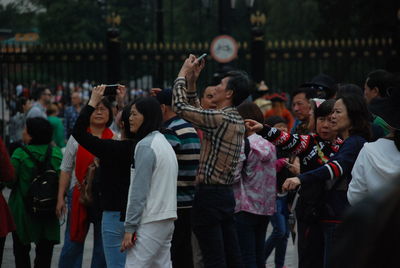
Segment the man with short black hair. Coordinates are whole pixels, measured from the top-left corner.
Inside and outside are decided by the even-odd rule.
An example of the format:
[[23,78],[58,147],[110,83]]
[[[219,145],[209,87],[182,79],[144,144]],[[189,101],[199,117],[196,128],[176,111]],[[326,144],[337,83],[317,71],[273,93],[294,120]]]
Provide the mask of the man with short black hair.
[[296,121],[294,126],[291,131],[292,133],[303,134],[309,134],[308,126],[308,122],[310,117],[310,112],[311,108],[310,99],[316,96],[316,91],[312,89],[308,88],[299,88],[293,92],[292,97],[292,111],[295,117],[296,117]]
[[388,125],[380,116],[382,112],[385,108],[387,95],[387,89],[395,85],[395,78],[392,73],[382,69],[371,71],[368,75],[364,85],[364,96],[367,102],[369,109],[373,116],[373,135],[373,140],[385,136],[390,133],[390,129]]
[[46,113],[47,107],[51,102],[51,98],[52,94],[49,88],[39,88],[37,92],[36,102],[34,103],[32,107],[28,112],[26,118],[41,117],[47,119],[47,115]]
[[243,267],[233,217],[235,206],[235,201],[232,186],[236,167],[238,163],[245,132],[244,122],[235,107],[242,103],[249,95],[249,90],[252,84],[246,73],[239,71],[229,71],[215,88],[213,100],[216,106],[216,110],[205,110],[200,107],[196,91],[196,81],[205,64],[203,59],[200,63],[194,55],[190,55],[185,61],[174,84],[173,95],[173,110],[183,118],[204,131],[204,138],[202,142],[199,167],[196,179],[198,183],[193,204],[193,230],[199,242],[206,268]]

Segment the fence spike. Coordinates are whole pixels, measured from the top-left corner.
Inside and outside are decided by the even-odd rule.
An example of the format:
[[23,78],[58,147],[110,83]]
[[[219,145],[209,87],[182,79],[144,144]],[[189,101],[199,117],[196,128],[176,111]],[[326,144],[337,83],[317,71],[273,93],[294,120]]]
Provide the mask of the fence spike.
[[169,42],[166,42],[165,45],[166,50],[169,50],[171,46]]
[[326,42],[323,38],[320,43],[321,48],[322,47],[326,47]]
[[387,41],[386,38],[382,38],[381,41],[382,46],[386,46]]
[[307,47],[311,48],[313,46],[313,42],[310,40],[308,40],[307,43]]
[[287,44],[288,48],[292,48],[293,47],[293,43],[290,39]]
[[379,46],[380,44],[380,40],[377,38],[374,39],[375,46]]
[[133,45],[133,50],[137,50],[138,49],[138,45],[137,42],[134,42]]
[[274,42],[274,47],[277,48],[279,47],[279,43],[276,39]]
[[246,49],[248,48],[248,44],[249,43],[245,42],[243,44],[243,49],[247,50]]
[[372,46],[373,42],[372,38],[371,37],[367,39],[369,40],[366,42],[368,42],[368,46]]
[[360,42],[360,44],[363,48],[366,44],[366,41],[363,37]]
[[282,48],[286,48],[286,41],[285,40],[281,40],[281,46]]
[[335,48],[339,47],[339,40],[335,39],[334,38],[333,45]]
[[197,46],[199,50],[203,50],[203,45],[200,41],[197,45]]
[[139,44],[139,48],[141,51],[142,49],[143,51],[144,45],[141,41]]
[[318,40],[314,40],[314,47],[318,48],[320,45]]
[[204,50],[208,50],[209,48],[209,43],[208,42],[204,42]]

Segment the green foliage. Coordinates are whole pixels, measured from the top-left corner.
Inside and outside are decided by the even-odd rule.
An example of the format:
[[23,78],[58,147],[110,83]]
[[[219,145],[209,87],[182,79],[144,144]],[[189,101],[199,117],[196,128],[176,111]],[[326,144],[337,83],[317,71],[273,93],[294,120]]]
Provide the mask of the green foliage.
[[[236,7],[222,18],[229,26],[229,32],[236,40],[247,41],[251,39],[249,16],[257,10],[266,14],[267,22],[264,27],[266,40],[289,39],[352,38],[352,37],[387,36],[394,33],[398,24],[396,13],[400,6],[400,2],[396,0],[354,0],[350,1],[346,0],[256,0],[252,10],[246,7],[244,0],[236,0]],[[39,29],[41,41],[70,41],[101,41],[105,38],[107,29],[106,16],[114,12],[122,17],[120,27],[121,41],[152,42],[157,41],[157,16],[159,10],[157,6],[157,0],[17,0],[5,6],[0,6],[0,24],[2,28],[9,28],[16,32],[25,31],[35,28]],[[208,8],[204,6],[205,0],[161,0],[162,5],[164,41],[173,42],[199,42],[210,41],[220,33],[219,26],[219,0],[209,0],[210,4]]]
[[35,23],[35,19],[34,12],[30,10],[21,10],[19,3],[13,2],[6,5],[0,5],[0,22],[1,28],[6,29],[10,29],[16,32],[24,32],[32,30],[33,26]]
[[46,12],[38,14],[38,24],[42,41],[61,42],[78,42],[101,41],[105,39],[105,23],[102,17],[100,9],[95,1],[87,0],[74,1],[62,0],[54,1],[47,7]]

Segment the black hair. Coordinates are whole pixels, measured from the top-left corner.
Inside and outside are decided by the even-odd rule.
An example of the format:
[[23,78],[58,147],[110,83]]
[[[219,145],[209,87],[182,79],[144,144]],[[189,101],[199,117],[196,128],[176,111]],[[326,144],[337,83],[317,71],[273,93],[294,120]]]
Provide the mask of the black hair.
[[143,139],[146,136],[153,131],[160,130],[163,121],[162,112],[160,106],[160,104],[155,97],[144,97],[137,100],[134,104],[139,113],[143,115],[143,123],[135,134],[135,138],[139,140]]
[[296,95],[303,93],[305,94],[306,99],[311,100],[309,99],[316,98],[317,96],[317,90],[313,88],[305,87],[301,87],[303,88],[299,88],[293,91],[291,98],[293,100]]
[[287,125],[287,120],[284,118],[280,116],[271,116],[267,118],[266,118],[264,122],[266,122],[264,123],[270,126],[273,127],[277,124],[282,123],[283,123]]
[[251,119],[263,124],[264,120],[263,114],[262,113],[260,109],[255,103],[251,102],[245,102],[243,103],[237,107],[237,109],[239,113],[242,117],[244,119]]
[[342,84],[344,85],[339,85],[339,87],[337,91],[337,97],[339,97],[343,95],[352,94],[358,95],[363,97],[364,96],[364,92],[363,92],[362,88],[357,85],[353,84]]
[[41,117],[36,117],[32,118],[27,118],[26,123],[27,132],[31,137],[32,138],[29,144],[34,145],[38,145],[49,144],[52,140],[53,133],[53,129],[49,121]]
[[348,116],[352,125],[349,131],[349,135],[357,135],[365,138],[368,142],[371,138],[371,125],[370,121],[371,115],[367,107],[365,99],[361,96],[353,94],[346,94],[339,96],[336,100],[341,99],[346,107]]
[[135,135],[130,131],[130,126],[129,119],[131,111],[131,108],[135,101],[133,101],[123,108],[121,115],[121,122],[123,122],[123,129],[125,136],[125,138],[129,139],[133,139]]
[[315,108],[314,113],[315,120],[319,117],[324,117],[329,115],[332,113],[335,102],[335,100],[334,99],[330,99],[323,102],[317,107]]
[[395,131],[394,129],[394,142],[398,151],[400,151],[400,130],[396,129]]
[[389,88],[393,83],[393,75],[389,72],[385,70],[381,69],[380,69],[370,72],[367,76],[367,78],[366,83],[368,87],[372,89],[376,87],[377,88],[379,89],[379,95],[382,97],[387,97],[387,88]]
[[229,77],[228,84],[227,82],[226,90],[232,90],[233,92],[232,102],[233,106],[237,107],[238,106],[250,95],[250,91],[252,90],[254,86],[247,73],[243,71],[230,71],[228,72],[227,72],[224,78]]
[[25,103],[27,103],[29,99],[24,97],[20,97],[17,99],[16,106],[16,111],[21,113],[25,112],[23,110],[23,106],[27,104]]

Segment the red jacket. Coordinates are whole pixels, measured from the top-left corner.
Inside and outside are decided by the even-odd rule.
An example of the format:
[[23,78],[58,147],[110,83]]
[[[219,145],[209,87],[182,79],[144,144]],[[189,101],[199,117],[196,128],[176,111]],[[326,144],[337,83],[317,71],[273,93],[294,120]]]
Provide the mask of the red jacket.
[[[16,228],[11,214],[7,204],[0,190],[0,237],[4,237],[10,232],[14,231]],[[7,151],[5,145],[0,137],[0,182],[4,182],[13,180],[14,176],[14,169],[10,162],[10,158]]]

